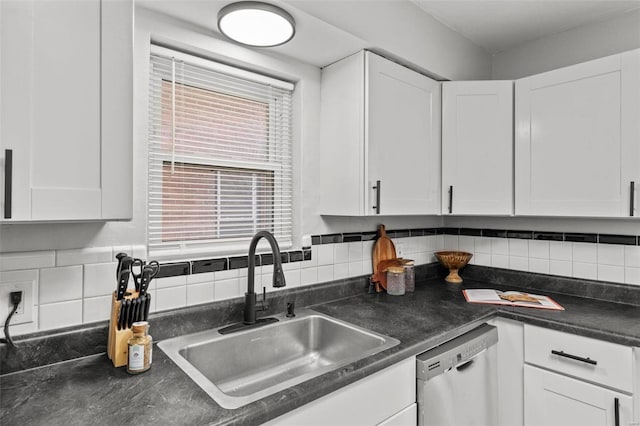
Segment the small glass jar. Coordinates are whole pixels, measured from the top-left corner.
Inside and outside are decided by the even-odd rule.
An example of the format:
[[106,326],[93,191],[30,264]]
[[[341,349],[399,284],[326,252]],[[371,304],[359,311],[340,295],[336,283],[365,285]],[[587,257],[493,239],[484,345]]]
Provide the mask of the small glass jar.
[[390,295],[405,295],[405,279],[404,267],[400,266],[394,266],[388,268],[387,273],[387,293]]
[[404,276],[405,288],[406,292],[415,292],[415,276],[414,261],[407,261],[404,265]]
[[148,326],[148,321],[140,321],[132,324],[132,328],[133,336],[128,341],[128,353],[127,372],[131,374],[138,374],[149,370],[152,362],[152,337],[147,334]]

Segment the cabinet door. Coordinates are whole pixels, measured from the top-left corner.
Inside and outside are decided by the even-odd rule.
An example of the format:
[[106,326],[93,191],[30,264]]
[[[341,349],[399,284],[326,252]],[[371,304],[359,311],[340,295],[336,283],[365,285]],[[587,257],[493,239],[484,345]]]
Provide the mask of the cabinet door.
[[442,214],[453,214],[472,215],[476,214],[513,215],[513,81],[471,81],[469,82],[443,82],[442,117]]
[[640,50],[628,52],[526,78],[516,81],[516,108],[515,183],[516,215],[529,215],[620,217],[638,214],[630,211],[632,197],[637,205],[638,191],[632,189],[640,180],[640,73]]
[[[551,425],[576,426],[607,426],[628,425],[632,418],[632,400],[630,396],[555,373],[525,365],[524,369],[525,385],[525,410],[524,414],[525,426],[547,426]],[[618,419],[616,423],[616,410],[618,414]]]
[[[380,198],[379,213],[385,215],[418,214],[438,214],[440,210],[440,127],[441,93],[440,83],[414,71],[367,51],[366,55],[365,128],[365,182],[368,186],[368,208],[365,213],[376,214],[373,208],[377,203],[377,190]],[[377,181],[381,183],[380,188],[373,189]]]
[[[100,186],[100,1],[57,1],[53,2],[27,1],[23,2],[3,2],[3,26],[15,14],[29,21],[21,23],[30,29],[27,37],[17,40],[10,27],[3,35],[2,66],[9,73],[2,81],[3,94],[2,123],[7,133],[3,134],[3,149],[13,149],[14,195],[15,219],[52,219],[101,217]],[[20,110],[8,111],[14,99],[24,98]],[[30,57],[22,61],[13,62],[15,53]],[[11,88],[15,82],[20,89]]]
[[[50,1],[0,2],[1,36],[0,48],[1,64],[0,146],[6,172],[7,168],[6,150],[11,150],[13,159],[10,217],[2,217],[15,221],[77,220],[130,217],[131,203],[125,195],[132,194],[122,182],[132,187],[130,165],[132,134],[131,79],[132,75],[132,2],[71,1]],[[119,204],[129,208],[124,214],[111,192],[102,190],[115,187],[125,194]],[[109,168],[120,170],[117,177]],[[103,212],[103,196],[108,202]],[[3,188],[2,206],[6,197]],[[7,178],[3,172],[2,183]]]

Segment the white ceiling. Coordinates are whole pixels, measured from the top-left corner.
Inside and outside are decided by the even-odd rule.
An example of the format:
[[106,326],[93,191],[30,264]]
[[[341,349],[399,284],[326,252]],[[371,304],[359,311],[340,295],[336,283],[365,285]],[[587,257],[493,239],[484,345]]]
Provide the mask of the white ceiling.
[[[630,10],[640,8],[640,0],[603,0],[593,1],[571,0],[531,0],[527,1],[505,0],[374,0],[393,3],[398,2],[412,2],[427,13],[484,49],[489,53],[497,53],[537,38],[567,30],[582,25],[606,20]],[[296,34],[293,40],[285,45],[269,48],[270,52],[279,53],[318,66],[324,66],[365,47],[373,47],[349,32],[349,28],[339,28],[314,16],[303,8],[305,1],[264,0],[281,6],[291,13],[296,21]],[[222,7],[236,0],[136,0],[136,4],[192,23],[209,31],[216,37],[221,37],[216,26],[217,13]],[[332,17],[331,4],[337,2],[350,4],[355,12],[360,9],[359,0],[322,0],[327,3],[323,10],[323,17]],[[353,19],[366,19],[366,13]]]
[[500,1],[474,0],[411,0],[417,5],[439,21],[486,50],[489,53],[497,53],[541,37],[562,32],[583,25],[606,20],[628,11],[640,8],[640,0],[628,0],[624,1],[610,0],[591,1],[573,0],[534,0],[524,1],[504,0]]

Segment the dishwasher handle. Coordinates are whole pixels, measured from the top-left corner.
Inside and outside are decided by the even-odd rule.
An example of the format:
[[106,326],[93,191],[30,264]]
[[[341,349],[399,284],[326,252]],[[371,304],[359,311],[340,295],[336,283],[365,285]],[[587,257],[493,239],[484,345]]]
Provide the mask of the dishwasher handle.
[[462,372],[468,368],[474,363],[475,359],[474,358],[460,364],[455,367],[458,372]]

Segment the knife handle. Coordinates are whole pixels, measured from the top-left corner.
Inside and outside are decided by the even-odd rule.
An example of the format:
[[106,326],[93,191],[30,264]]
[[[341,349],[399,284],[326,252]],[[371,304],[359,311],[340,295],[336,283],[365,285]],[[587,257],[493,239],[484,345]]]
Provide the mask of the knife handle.
[[145,295],[149,286],[150,282],[152,278],[157,272],[157,268],[149,265],[145,265],[142,269],[140,283],[139,296]]
[[146,298],[145,303],[145,310],[143,318],[144,321],[147,321],[148,319],[151,303],[151,295],[149,294],[147,294],[143,296]]
[[131,264],[134,260],[128,256],[122,260],[121,268],[120,273],[118,279],[117,296],[117,300],[122,300],[124,296],[129,283],[130,271]]

